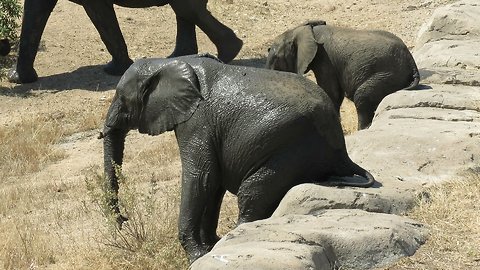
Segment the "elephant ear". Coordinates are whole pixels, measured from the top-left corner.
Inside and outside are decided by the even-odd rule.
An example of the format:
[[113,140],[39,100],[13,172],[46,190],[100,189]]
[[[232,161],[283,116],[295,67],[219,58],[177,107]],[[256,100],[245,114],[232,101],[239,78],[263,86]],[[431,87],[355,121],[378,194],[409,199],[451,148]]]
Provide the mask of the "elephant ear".
[[201,94],[198,79],[195,72],[191,66],[184,62],[176,60],[164,66],[145,81],[141,89],[143,94],[140,98],[142,99],[140,111],[141,110],[138,128],[140,133],[147,133],[150,135],[157,135],[167,131],[173,130],[177,125],[186,121],[192,116],[203,98]]
[[316,41],[313,33],[312,26],[308,25],[297,27],[294,31],[293,35],[295,38],[295,44],[297,49],[296,66],[296,73],[302,75],[308,71],[308,67],[313,60],[317,52],[318,46],[319,45]]

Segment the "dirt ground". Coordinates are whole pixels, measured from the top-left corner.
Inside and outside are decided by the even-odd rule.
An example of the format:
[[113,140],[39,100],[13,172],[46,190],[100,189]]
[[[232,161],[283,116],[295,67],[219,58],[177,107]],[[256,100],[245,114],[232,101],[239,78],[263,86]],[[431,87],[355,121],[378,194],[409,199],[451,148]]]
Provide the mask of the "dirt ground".
[[[82,211],[82,202],[86,200],[85,195],[84,179],[88,169],[96,165],[102,166],[102,142],[96,138],[119,78],[102,73],[102,65],[109,61],[110,57],[93,25],[89,20],[82,7],[67,1],[59,1],[47,24],[35,63],[35,67],[40,78],[38,82],[24,85],[11,84],[4,80],[0,82],[0,128],[8,129],[27,119],[48,119],[71,127],[55,146],[55,151],[61,151],[61,157],[41,165],[39,169],[22,174],[11,174],[0,180],[0,186],[3,196],[10,196],[15,189],[18,194],[2,211],[0,202],[0,237],[10,236],[15,230],[9,225],[27,219],[36,229],[57,232],[51,239],[62,251],[52,252],[56,266],[48,266],[56,269],[73,268],[81,259],[77,253],[80,246],[92,244],[91,239],[96,237],[92,230],[92,222],[87,215],[74,214]],[[290,28],[310,19],[323,19],[329,24],[364,29],[381,29],[390,31],[402,38],[409,47],[413,48],[417,31],[436,7],[454,1],[448,0],[394,0],[390,1],[370,0],[306,0],[301,2],[285,0],[210,0],[209,9],[222,22],[233,29],[244,42],[244,47],[232,64],[262,66],[265,60],[267,49],[273,38]],[[173,49],[176,29],[174,15],[169,6],[143,9],[116,8],[118,19],[132,59],[148,57],[166,57]],[[162,168],[168,165],[156,163],[150,167],[141,156],[148,152],[151,145],[175,142],[172,134],[156,137],[141,136],[134,132],[127,139],[125,174],[134,174],[138,177],[147,179],[153,175],[168,174],[169,178],[163,182],[179,183],[180,167],[177,155],[166,159],[169,167],[167,174]],[[200,30],[198,34],[200,52],[216,53],[215,47]],[[15,200],[24,198],[32,201],[31,205],[23,203],[21,208]],[[22,188],[32,189],[22,197]],[[43,198],[45,204],[41,206],[36,203]],[[56,219],[50,215],[59,215],[64,218]],[[352,110],[347,108],[343,109],[351,114]]]

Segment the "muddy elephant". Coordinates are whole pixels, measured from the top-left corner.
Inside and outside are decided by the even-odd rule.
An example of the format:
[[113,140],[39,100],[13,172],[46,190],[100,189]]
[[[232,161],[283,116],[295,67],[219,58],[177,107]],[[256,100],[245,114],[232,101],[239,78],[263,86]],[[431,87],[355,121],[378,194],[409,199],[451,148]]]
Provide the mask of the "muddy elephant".
[[[232,30],[217,20],[207,9],[207,0],[69,0],[83,6],[87,14],[99,33],[101,38],[112,57],[111,61],[103,68],[105,72],[112,75],[121,75],[132,63],[127,51],[127,47],[119,26],[113,5],[135,8],[170,5],[176,14],[177,26],[177,32],[175,48],[171,56],[194,54],[198,52],[195,28],[195,24],[203,30],[215,45],[218,51],[218,57],[225,62],[231,61],[239,52],[243,43]],[[17,63],[10,71],[8,77],[11,82],[20,83],[27,83],[36,81],[38,77],[33,66],[40,40],[49,17],[58,0],[25,0],[19,48],[19,53]]]
[[269,217],[289,189],[301,183],[331,181],[330,184],[364,187],[370,187],[375,181],[370,173],[353,162],[348,156],[339,118],[333,104],[324,91],[314,83],[296,74],[249,67],[226,65],[208,55],[162,59],[144,59],[136,61],[125,73],[119,83],[107,115],[103,131],[99,136],[104,139],[104,166],[110,194],[115,194],[110,203],[120,223],[126,219],[119,214],[117,193],[119,187],[114,164],[122,165],[125,138],[129,130],[136,129],[142,134],[157,135],[174,129],[179,147],[182,167],[181,201],[179,223],[179,239],[192,262],[209,251],[219,239],[216,233],[220,206],[226,190],[238,196],[239,215],[238,224]]
[[0,56],[6,56],[10,53],[11,47],[10,43],[8,39],[0,39]]
[[318,84],[329,94],[338,112],[345,96],[355,104],[358,116],[358,129],[365,129],[371,124],[376,108],[385,96],[402,89],[413,89],[419,84],[420,76],[415,62],[410,52],[402,40],[393,34],[385,31],[357,30],[327,25],[324,21],[312,21],[285,32],[276,38],[269,50],[266,67],[272,69],[303,74],[312,69]]

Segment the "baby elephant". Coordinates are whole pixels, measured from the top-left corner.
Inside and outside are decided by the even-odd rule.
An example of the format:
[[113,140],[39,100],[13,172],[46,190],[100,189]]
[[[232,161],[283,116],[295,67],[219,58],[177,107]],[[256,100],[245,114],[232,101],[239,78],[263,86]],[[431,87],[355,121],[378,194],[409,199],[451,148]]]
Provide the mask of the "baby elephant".
[[104,159],[105,173],[109,188],[114,196],[110,203],[119,218],[117,193],[118,185],[114,164],[122,165],[125,137],[129,130],[138,129],[140,133],[155,135],[174,130],[179,147],[182,167],[181,204],[179,223],[179,239],[192,262],[209,251],[219,239],[216,233],[220,206],[226,190],[238,196],[239,215],[238,223],[248,222],[269,217],[289,189],[301,183],[333,180],[333,184],[368,187],[375,181],[371,174],[353,162],[347,154],[342,128],[335,108],[325,92],[312,82],[296,74],[246,67],[226,65],[208,56],[189,56],[167,59],[148,59],[138,60],[128,69],[119,82],[115,96],[109,109],[103,131],[100,137],[104,139]]
[[312,69],[318,83],[330,96],[338,112],[345,96],[355,103],[358,116],[358,129],[365,129],[371,124],[376,108],[384,97],[399,90],[408,89],[413,89],[419,84],[420,76],[416,64],[410,52],[402,40],[391,33],[384,31],[375,31],[357,30],[326,25],[325,21],[312,21],[285,32],[276,38],[269,50],[266,68],[303,74]]

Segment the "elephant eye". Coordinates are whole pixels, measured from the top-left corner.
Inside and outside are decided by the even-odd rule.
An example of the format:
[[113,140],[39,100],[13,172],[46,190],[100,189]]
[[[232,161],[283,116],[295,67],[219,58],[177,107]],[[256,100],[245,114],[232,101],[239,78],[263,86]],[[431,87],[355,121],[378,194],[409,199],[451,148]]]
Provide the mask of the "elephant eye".
[[267,51],[269,54],[271,50],[271,48],[268,48]]

